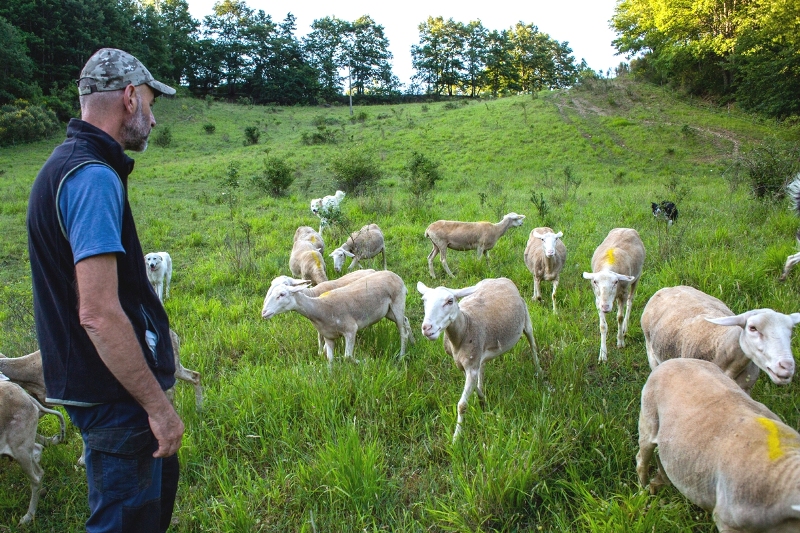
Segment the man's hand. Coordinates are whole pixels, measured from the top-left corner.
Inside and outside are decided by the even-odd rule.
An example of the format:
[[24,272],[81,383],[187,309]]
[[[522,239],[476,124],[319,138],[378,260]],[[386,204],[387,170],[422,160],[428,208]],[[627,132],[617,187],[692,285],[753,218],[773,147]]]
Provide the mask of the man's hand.
[[159,458],[168,457],[176,453],[181,446],[182,437],[185,429],[184,424],[178,416],[171,404],[169,404],[168,409],[164,409],[164,412],[155,413],[149,415],[149,422],[152,432],[158,440],[159,445],[158,449],[154,452],[153,457]]

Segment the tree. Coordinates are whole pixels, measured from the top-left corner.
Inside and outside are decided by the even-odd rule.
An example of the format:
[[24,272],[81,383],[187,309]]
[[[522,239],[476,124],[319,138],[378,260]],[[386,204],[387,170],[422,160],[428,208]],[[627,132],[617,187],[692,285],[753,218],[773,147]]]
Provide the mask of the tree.
[[28,55],[28,50],[24,43],[22,34],[4,18],[0,16],[0,42],[5,43],[0,49],[0,104],[11,102],[18,98],[29,98],[35,91],[33,80],[34,64]]
[[250,34],[252,30],[254,13],[243,0],[221,0],[214,4],[213,14],[205,17],[204,26],[204,33],[206,37],[212,39],[215,50],[214,57],[221,60],[219,70],[226,81],[228,97],[233,98],[236,94],[236,84],[244,81],[248,75],[252,62],[252,50],[250,44]]
[[304,51],[308,59],[309,64],[317,70],[321,89],[321,95],[325,98],[332,99],[343,92],[343,82],[339,72],[343,54],[344,42],[349,26],[348,22],[332,17],[315,20],[312,24],[312,30],[305,38],[303,44]]
[[350,25],[345,44],[345,50],[347,65],[350,70],[356,94],[363,95],[368,87],[388,88],[392,85],[392,73],[389,61],[393,55],[388,51],[389,41],[385,36],[383,26],[379,25],[370,17],[365,15],[356,20]]
[[462,51],[465,45],[465,31],[463,25],[455,22],[452,18],[446,21],[441,17],[429,17],[426,22],[421,23],[418,27],[420,36],[420,45],[412,45],[412,64],[418,73],[413,77],[428,85],[428,91],[437,94],[442,94],[445,90],[449,96],[462,85],[464,80],[464,65],[462,59]]
[[494,30],[489,33],[486,55],[486,68],[482,77],[485,84],[493,96],[497,96],[508,88],[516,90],[519,86],[518,78],[519,74],[514,65],[514,61],[510,31],[506,30],[499,31]]
[[464,47],[462,53],[462,62],[464,66],[464,80],[465,91],[469,91],[470,96],[474,97],[479,89],[481,80],[481,73],[483,72],[487,59],[489,36],[488,30],[479,21],[472,21],[464,27]]

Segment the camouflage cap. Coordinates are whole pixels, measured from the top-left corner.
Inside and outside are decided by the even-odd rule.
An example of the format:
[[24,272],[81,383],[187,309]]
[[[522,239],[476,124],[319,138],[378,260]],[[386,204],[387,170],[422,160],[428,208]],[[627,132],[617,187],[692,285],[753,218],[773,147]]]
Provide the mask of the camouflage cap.
[[78,82],[78,90],[80,95],[86,95],[94,92],[118,90],[123,89],[129,84],[136,86],[146,84],[159,94],[172,95],[176,93],[175,89],[154,79],[152,75],[139,60],[132,55],[122,50],[111,48],[103,48],[93,54],[82,70]]

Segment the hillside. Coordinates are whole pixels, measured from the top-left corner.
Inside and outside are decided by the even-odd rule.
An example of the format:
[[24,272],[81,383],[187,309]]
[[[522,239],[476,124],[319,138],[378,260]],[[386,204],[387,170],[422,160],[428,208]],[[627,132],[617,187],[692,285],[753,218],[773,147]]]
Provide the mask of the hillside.
[[[639,319],[649,297],[661,287],[687,283],[721,299],[736,313],[767,306],[784,313],[798,312],[799,272],[781,284],[777,279],[787,255],[796,252],[794,234],[800,222],[782,203],[752,200],[736,158],[769,138],[800,143],[800,129],[678,97],[663,89],[620,79],[594,81],[591,87],[501,99],[355,108],[354,121],[345,107],[256,107],[179,98],[158,101],[154,111],[158,124],[151,141],[168,126],[172,143],[137,155],[129,193],[144,251],[169,251],[176,266],[166,310],[181,339],[183,365],[202,373],[206,399],[202,414],[194,408],[191,387],[178,383],[176,402],[186,425],[175,531],[714,531],[712,519],[670,487],[656,498],[639,491],[635,470],[639,393],[649,371]],[[397,329],[386,320],[358,334],[355,365],[343,360],[343,344],[338,344],[333,372],[328,373],[311,322],[293,312],[262,321],[259,311],[271,279],[287,272],[293,232],[300,225],[319,226],[308,202],[337,190],[330,161],[352,150],[368,155],[385,172],[377,187],[361,197],[350,193],[343,202],[344,224],[324,233],[328,252],[342,243],[347,233],[373,221],[384,230],[389,269],[401,275],[408,289],[406,310],[417,340],[401,361]],[[486,366],[486,409],[472,396],[459,444],[450,444],[464,378],[440,345],[420,336],[423,310],[416,283],[464,288],[488,276],[512,278],[528,303],[544,375],[536,375],[525,342]],[[36,173],[60,138],[0,151],[0,351],[14,357],[35,350],[24,220],[29,188]],[[582,278],[595,248],[613,227],[636,228],[648,251],[625,348],[610,347],[607,365],[598,365],[598,319],[590,284]],[[86,513],[84,472],[73,468],[81,449],[79,433],[68,423],[67,444],[43,450],[44,488],[33,531],[82,531]],[[449,252],[448,262],[456,277],[448,280],[436,260],[437,280],[428,275],[426,226],[436,219],[497,221],[510,211],[527,215],[524,225],[503,235],[486,263],[471,252]],[[551,314],[548,282],[543,283],[544,302],[531,301],[533,282],[521,258],[529,232],[539,225],[562,231],[569,255],[557,293],[559,316]],[[28,482],[16,464],[5,463],[0,474],[0,529],[13,531],[29,500]],[[798,382],[779,388],[762,375],[752,394],[794,428],[800,425]],[[417,203],[408,193],[404,168],[415,150],[438,162],[443,176],[427,199]],[[272,199],[253,183],[269,157],[283,158],[296,169],[288,196]],[[673,200],[680,210],[679,221],[668,230],[651,216],[650,201]],[[260,131],[259,144],[244,145],[246,126]],[[301,141],[317,133],[338,142],[310,145]],[[609,314],[609,340],[616,335],[616,323]],[[53,433],[52,421],[42,421],[43,433]],[[326,257],[329,278],[334,276],[331,257]]]

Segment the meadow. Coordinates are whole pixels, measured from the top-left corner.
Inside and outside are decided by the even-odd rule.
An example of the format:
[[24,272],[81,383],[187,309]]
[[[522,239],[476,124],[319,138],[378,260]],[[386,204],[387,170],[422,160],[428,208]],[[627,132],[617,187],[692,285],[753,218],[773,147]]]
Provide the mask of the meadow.
[[[783,201],[753,200],[736,161],[741,154],[771,138],[800,143],[800,128],[678,97],[665,89],[619,79],[595,81],[582,88],[499,99],[355,108],[352,120],[347,107],[285,107],[237,105],[181,98],[159,100],[153,109],[160,128],[170,127],[172,142],[138,155],[128,191],[144,252],[169,251],[175,264],[170,297],[165,303],[173,329],[181,336],[183,366],[202,372],[206,403],[199,413],[189,384],[177,383],[176,405],[187,426],[180,457],[182,471],[173,532],[524,531],[715,532],[711,517],[670,487],[653,497],[639,487],[635,469],[640,392],[649,371],[639,319],[647,299],[659,288],[686,283],[720,298],[736,313],[767,306],[783,313],[799,312],[800,271],[777,281],[787,255],[795,252],[795,232],[800,222]],[[271,279],[287,271],[293,233],[299,225],[319,226],[308,202],[337,190],[329,161],[354,147],[370,155],[385,172],[377,187],[360,196],[349,194],[342,204],[344,221],[324,234],[328,251],[342,243],[348,232],[374,221],[384,230],[388,268],[401,276],[408,287],[406,310],[417,340],[400,360],[397,328],[386,319],[357,335],[356,364],[343,359],[339,342],[332,372],[317,351],[316,333],[308,320],[293,312],[264,321],[259,312]],[[451,443],[464,377],[441,346],[420,335],[423,310],[416,283],[465,288],[486,277],[512,278],[528,304],[544,373],[536,374],[525,340],[486,367],[486,410],[472,396],[459,442]],[[0,352],[17,357],[35,350],[24,218],[30,184],[59,138],[0,150]],[[597,364],[600,337],[591,284],[582,278],[595,248],[613,227],[637,228],[648,251],[624,349],[614,347],[615,322],[610,314],[608,364]],[[44,490],[31,531],[80,532],[87,515],[85,473],[74,465],[81,451],[78,431],[68,423],[66,443],[43,450]],[[450,252],[447,260],[456,277],[448,279],[436,259],[437,280],[428,275],[426,226],[437,219],[498,221],[510,210],[527,216],[524,224],[502,237],[486,262],[471,252]],[[521,258],[530,232],[539,225],[563,232],[568,255],[557,294],[559,315],[552,314],[547,281],[542,302],[531,301],[534,283]],[[15,531],[29,499],[28,481],[15,463],[3,461],[0,470],[0,531]],[[800,380],[779,388],[762,375],[751,394],[793,427],[800,426]],[[438,162],[443,176],[429,196],[418,201],[408,193],[405,166],[415,150]],[[283,157],[297,170],[287,196],[273,198],[252,184],[268,157]],[[670,229],[651,216],[650,201],[673,200],[681,213]],[[338,142],[310,145],[301,140],[321,132]],[[245,128],[256,126],[259,143],[245,146]],[[56,423],[44,418],[39,429],[52,435]],[[337,277],[327,256],[328,277]]]

